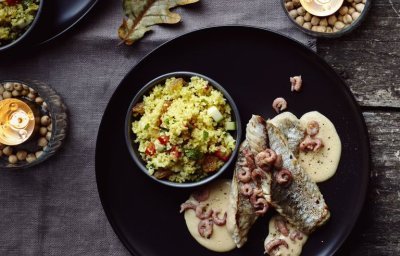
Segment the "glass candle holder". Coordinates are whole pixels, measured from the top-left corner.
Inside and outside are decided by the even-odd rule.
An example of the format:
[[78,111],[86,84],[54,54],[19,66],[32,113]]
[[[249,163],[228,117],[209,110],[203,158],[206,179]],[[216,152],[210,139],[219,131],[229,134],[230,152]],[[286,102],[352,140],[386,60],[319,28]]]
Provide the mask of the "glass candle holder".
[[31,167],[44,161],[56,153],[58,149],[62,146],[67,133],[68,123],[67,109],[60,96],[47,84],[37,81],[28,81],[9,80],[5,81],[0,81],[0,169],[18,169]]

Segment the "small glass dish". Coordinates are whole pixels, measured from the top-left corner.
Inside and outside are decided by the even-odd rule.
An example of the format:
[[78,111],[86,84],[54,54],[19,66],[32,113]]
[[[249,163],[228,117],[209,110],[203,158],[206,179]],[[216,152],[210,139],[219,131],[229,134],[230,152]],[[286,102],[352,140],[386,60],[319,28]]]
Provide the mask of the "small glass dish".
[[[67,133],[68,121],[67,109],[59,95],[47,84],[38,81],[0,80],[0,100],[9,98],[12,93],[11,98],[21,100],[28,104],[35,109],[35,130],[31,137],[21,144],[17,145],[8,145],[0,144],[0,170],[20,169],[32,167],[46,160],[51,156],[55,154],[63,144]],[[15,85],[19,85],[17,90]],[[9,89],[10,86],[14,89]]]
[[[289,13],[293,10],[297,10],[301,7],[304,9],[301,5],[300,0],[281,0],[282,7],[287,16],[292,23],[299,29],[303,32],[309,35],[320,38],[337,38],[347,34],[351,32],[357,28],[364,20],[370,8],[372,0],[367,0],[363,3],[362,1],[356,0],[360,3],[357,3],[353,0],[344,0],[342,7],[344,6],[351,7],[355,9],[355,6],[351,6],[354,4],[365,4],[363,9],[357,18],[349,24],[345,24],[345,27],[338,31],[326,32],[321,32],[312,30],[305,27],[297,22],[296,18],[301,15],[299,13],[297,17],[293,17],[297,14]],[[295,5],[292,10],[288,10],[287,6],[289,2],[296,2],[297,6]],[[321,20],[328,19],[329,16],[324,17],[314,16]],[[340,15],[338,10],[332,15]],[[304,10],[306,14],[310,14],[306,10]],[[320,27],[319,23],[316,27]],[[333,27],[332,25],[329,26]]]
[[[196,187],[207,183],[213,180],[222,174],[235,160],[241,140],[242,129],[239,111],[233,99],[221,85],[212,79],[201,74],[190,72],[173,72],[158,77],[147,83],[134,97],[127,111],[125,122],[125,140],[130,154],[133,160],[143,173],[155,181],[171,187],[186,188]],[[138,143],[134,143],[135,135],[132,130],[132,122],[137,119],[133,118],[132,110],[137,104],[143,100],[143,96],[148,95],[154,87],[163,83],[168,79],[173,77],[185,79],[185,81],[189,81],[191,77],[199,77],[209,82],[210,85],[215,89],[221,92],[232,110],[232,121],[236,124],[236,129],[230,132],[236,142],[235,147],[232,153],[222,166],[216,171],[198,181],[192,182],[186,182],[182,183],[174,182],[164,179],[157,179],[154,175],[150,175],[145,163],[140,154],[138,147]]]

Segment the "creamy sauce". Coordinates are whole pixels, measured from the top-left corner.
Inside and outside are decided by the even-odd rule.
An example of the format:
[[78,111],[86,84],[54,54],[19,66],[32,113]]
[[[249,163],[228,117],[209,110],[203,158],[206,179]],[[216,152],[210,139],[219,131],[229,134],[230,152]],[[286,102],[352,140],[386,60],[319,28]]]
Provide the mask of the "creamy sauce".
[[320,113],[316,111],[305,113],[300,119],[300,124],[305,128],[308,122],[313,120],[319,123],[320,130],[316,137],[322,139],[324,146],[318,152],[300,152],[298,161],[304,169],[309,175],[314,182],[322,182],[332,177],[336,172],[339,162],[341,154],[341,142],[334,126],[330,120]]
[[[237,247],[236,246],[230,234],[226,228],[232,218],[227,217],[227,225],[221,226],[213,224],[213,232],[210,238],[208,239],[201,237],[198,231],[198,225],[200,220],[195,216],[195,211],[191,210],[186,210],[184,214],[185,221],[189,231],[195,240],[203,246],[213,251],[220,252],[224,252],[229,251]],[[219,215],[221,218],[225,212],[228,208],[229,202],[229,196],[231,184],[231,180],[219,180],[207,186],[210,192],[210,195],[208,199],[203,202],[209,205],[207,206],[214,210],[220,210],[221,212]],[[191,196],[188,200],[195,201],[195,199]]]
[[300,121],[298,119],[293,113],[289,112],[284,112],[276,116],[272,119],[270,121],[272,124],[278,127],[280,126],[280,123],[284,122],[286,119],[292,121],[292,122],[296,122]]
[[287,227],[289,231],[289,235],[285,236],[278,231],[275,224],[275,220],[280,217],[279,215],[275,215],[270,219],[269,224],[269,233],[265,241],[265,244],[275,239],[281,239],[285,241],[288,245],[288,248],[287,248],[283,246],[279,246],[278,249],[274,250],[274,256],[297,256],[301,254],[303,246],[306,242],[308,238],[308,236],[304,234],[301,235],[303,236],[301,240],[297,238],[293,240],[291,239],[290,238],[290,234],[298,231],[292,225],[287,222],[286,223],[286,227]]

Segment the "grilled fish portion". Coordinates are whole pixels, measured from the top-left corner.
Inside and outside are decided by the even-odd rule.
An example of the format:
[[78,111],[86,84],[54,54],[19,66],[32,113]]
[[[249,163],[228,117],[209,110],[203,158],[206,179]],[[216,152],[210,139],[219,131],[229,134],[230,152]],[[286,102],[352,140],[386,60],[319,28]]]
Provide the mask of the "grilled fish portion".
[[330,213],[323,197],[316,183],[312,181],[302,168],[289,148],[287,140],[282,132],[270,122],[267,122],[267,127],[270,144],[270,148],[282,156],[283,164],[283,168],[290,172],[292,177],[291,182],[288,186],[284,186],[278,183],[277,179],[273,178],[271,186],[271,203],[277,211],[291,223],[305,233],[309,234],[314,231],[317,227],[325,223],[330,218]]
[[266,123],[264,119],[260,116],[256,115],[252,115],[252,117],[249,121],[246,128],[246,141],[248,142],[251,152],[255,155],[256,155],[267,148],[268,144],[268,137],[266,129]]
[[269,198],[265,197],[265,191],[270,191],[271,181],[271,176],[270,172],[266,172],[257,166],[255,160],[255,156],[266,149],[268,143],[266,125],[265,120],[259,116],[253,115],[246,127],[246,139],[240,146],[238,158],[236,164],[232,182],[229,207],[228,212],[228,218],[233,218],[226,222],[228,229],[232,235],[232,237],[238,248],[242,247],[247,240],[248,232],[259,216],[263,215],[267,211],[268,207]]
[[249,168],[249,167],[246,161],[246,155],[250,150],[248,143],[245,140],[241,145],[239,151],[238,158],[235,169],[232,181],[231,188],[230,199],[228,211],[228,218],[233,218],[227,221],[227,226],[228,230],[231,234],[234,241],[238,248],[242,247],[247,240],[247,235],[252,225],[254,224],[258,217],[255,213],[255,210],[252,205],[250,201],[248,196],[242,195],[240,187],[241,183],[238,178],[238,174],[245,168]]
[[289,112],[283,112],[269,121],[278,128],[284,135],[287,140],[290,151],[293,152],[295,157],[298,158],[299,154],[299,145],[303,140],[305,135],[305,131],[300,124],[300,120],[296,116]]

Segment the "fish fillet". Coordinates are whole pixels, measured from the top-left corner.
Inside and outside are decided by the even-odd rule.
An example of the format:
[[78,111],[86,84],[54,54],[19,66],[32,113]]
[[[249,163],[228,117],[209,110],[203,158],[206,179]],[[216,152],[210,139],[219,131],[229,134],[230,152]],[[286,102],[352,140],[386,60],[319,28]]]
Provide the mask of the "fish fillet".
[[267,122],[267,128],[270,148],[282,156],[283,163],[283,167],[291,172],[293,178],[291,184],[287,187],[282,186],[272,179],[271,190],[271,203],[274,208],[292,224],[299,228],[303,233],[309,234],[314,231],[317,227],[325,223],[330,218],[330,213],[323,197],[316,183],[312,181],[300,165],[294,155],[289,148],[288,143],[283,133],[275,126],[271,122]]
[[299,154],[299,144],[303,141],[305,134],[304,128],[301,127],[300,121],[295,115],[289,112],[283,112],[269,121],[278,128],[284,135],[287,140],[290,151],[294,153],[295,157],[298,158]]
[[[253,115],[246,127],[246,138],[240,147],[232,181],[230,197],[230,202],[228,210],[228,218],[233,218],[227,222],[228,224],[227,228],[238,248],[242,247],[246,243],[249,230],[258,218],[256,211],[250,201],[248,196],[244,196],[240,191],[241,181],[238,180],[238,173],[244,168],[255,169],[249,165],[248,158],[254,159],[254,156],[267,148],[268,141],[267,137],[266,122],[262,117]],[[250,182],[253,189],[258,188],[264,191],[269,191],[271,184],[271,173],[264,173],[267,175],[261,180],[261,184],[257,184],[254,182]],[[269,202],[270,198],[264,198]],[[244,165],[243,163],[248,163]]]

